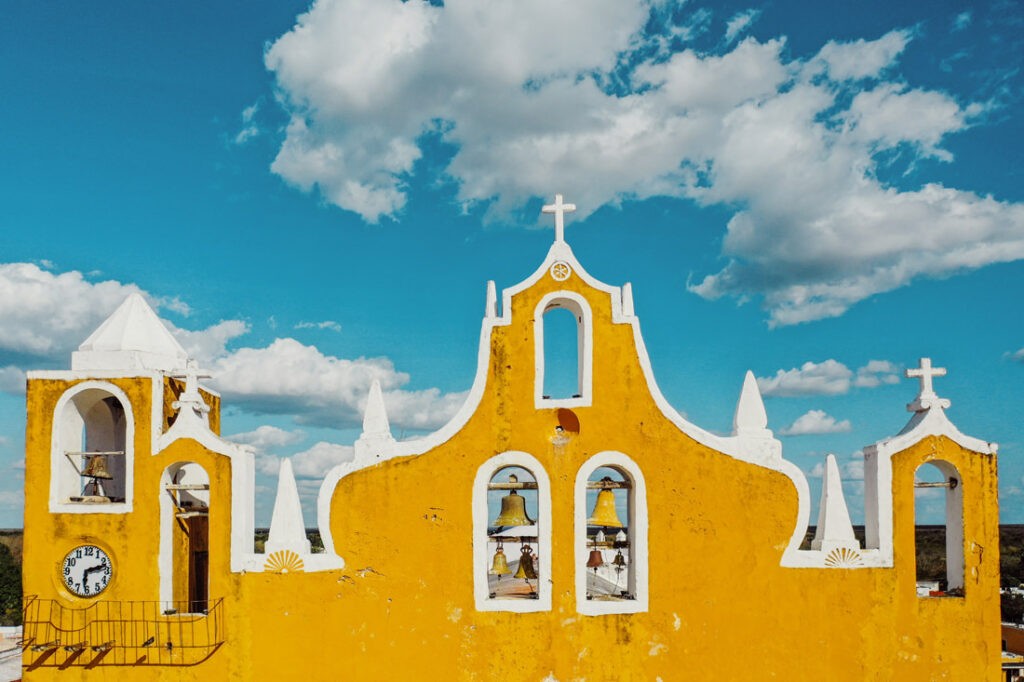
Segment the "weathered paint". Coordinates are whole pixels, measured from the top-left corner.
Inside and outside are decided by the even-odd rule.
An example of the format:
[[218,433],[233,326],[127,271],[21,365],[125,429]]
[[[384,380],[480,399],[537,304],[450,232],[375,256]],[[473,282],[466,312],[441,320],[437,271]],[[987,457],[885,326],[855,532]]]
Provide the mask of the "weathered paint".
[[[329,490],[330,534],[346,568],[313,573],[230,572],[231,461],[185,438],[152,454],[152,381],[160,381],[164,416],[181,386],[156,378],[110,379],[128,395],[136,418],[134,510],[122,515],[48,513],[51,410],[71,382],[53,378],[29,379],[26,490],[25,592],[79,607],[89,602],[64,592],[56,577],[60,560],[71,547],[86,541],[98,543],[114,558],[118,570],[103,600],[159,599],[158,556],[160,474],[173,462],[198,462],[210,476],[210,595],[224,598],[224,645],[197,667],[75,665],[26,669],[25,680],[277,679],[636,680],[731,680],[753,674],[777,680],[998,680],[1000,655],[996,456],[972,451],[945,435],[926,437],[892,456],[892,473],[893,567],[797,568],[782,566],[802,500],[792,477],[779,468],[726,454],[682,431],[660,407],[632,325],[614,319],[615,296],[590,284],[575,271],[563,281],[544,275],[506,298],[506,323],[491,327],[482,391],[458,431],[420,454],[389,457],[349,471]],[[526,452],[541,464],[550,482],[550,565],[551,609],[532,613],[476,610],[474,597],[472,489],[481,464],[504,452]],[[585,461],[602,452],[622,452],[645,476],[649,578],[646,611],[626,614],[584,615],[579,612],[574,524],[577,474]],[[915,591],[913,471],[930,458],[954,464],[963,479],[965,597],[919,599]],[[565,291],[587,302],[592,322],[590,387],[584,404],[565,405],[536,399],[535,312],[543,298]],[[220,408],[206,395],[214,425]],[[29,666],[41,655],[28,649],[23,660]],[[490,293],[488,317],[496,318],[496,302]],[[574,416],[579,429],[564,429]]]

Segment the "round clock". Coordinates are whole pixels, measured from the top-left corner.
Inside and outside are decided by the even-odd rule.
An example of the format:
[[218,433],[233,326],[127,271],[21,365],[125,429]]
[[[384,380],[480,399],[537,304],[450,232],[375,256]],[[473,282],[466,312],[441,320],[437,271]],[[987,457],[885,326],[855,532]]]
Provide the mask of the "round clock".
[[106,589],[113,575],[113,568],[111,559],[102,549],[94,545],[82,545],[71,550],[65,557],[61,566],[61,579],[66,588],[73,594],[83,597],[90,597],[98,595]]

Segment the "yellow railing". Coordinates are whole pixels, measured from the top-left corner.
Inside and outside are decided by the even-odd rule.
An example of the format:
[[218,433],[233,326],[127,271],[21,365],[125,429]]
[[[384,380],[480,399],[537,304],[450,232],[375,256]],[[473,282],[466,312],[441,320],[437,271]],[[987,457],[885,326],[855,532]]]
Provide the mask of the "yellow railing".
[[24,597],[23,646],[25,653],[23,661],[27,668],[81,666],[141,666],[146,665],[179,666],[195,665],[207,659],[224,643],[222,599],[211,600],[202,606],[187,602],[135,601],[98,601],[81,608],[68,607],[56,600]]

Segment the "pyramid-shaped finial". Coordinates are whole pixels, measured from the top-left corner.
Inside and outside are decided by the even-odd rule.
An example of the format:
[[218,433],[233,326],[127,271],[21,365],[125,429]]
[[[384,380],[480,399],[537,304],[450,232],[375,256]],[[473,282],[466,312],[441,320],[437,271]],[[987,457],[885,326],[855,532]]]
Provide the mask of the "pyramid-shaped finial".
[[826,464],[823,478],[818,521],[814,537],[811,544],[812,549],[828,552],[840,547],[859,549],[860,545],[855,536],[842,489],[842,484],[835,455],[829,454],[826,459]]
[[277,491],[268,538],[265,544],[265,553],[269,554],[281,550],[291,550],[301,555],[311,554],[311,545],[306,535],[299,495],[290,459],[283,459],[280,466]]
[[79,347],[72,355],[72,370],[106,369],[110,370],[133,369],[172,371],[183,366],[187,359],[187,353],[160,320],[154,311],[140,294],[132,293]]
[[381,388],[379,380],[374,380],[369,391],[363,419],[363,430],[361,436],[354,444],[356,461],[367,461],[379,458],[388,453],[395,441],[392,435]]
[[760,434],[767,431],[767,417],[760,391],[753,373],[748,370],[745,376],[741,392],[734,415],[733,430],[733,435]]

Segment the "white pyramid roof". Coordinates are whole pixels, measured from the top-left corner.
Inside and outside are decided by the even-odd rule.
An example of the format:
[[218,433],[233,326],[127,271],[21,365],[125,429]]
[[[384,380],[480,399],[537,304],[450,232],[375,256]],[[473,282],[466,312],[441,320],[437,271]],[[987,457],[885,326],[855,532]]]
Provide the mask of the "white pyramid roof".
[[72,355],[72,370],[155,370],[172,371],[185,367],[188,355],[159,319],[154,311],[140,294],[133,293],[86,339]]

